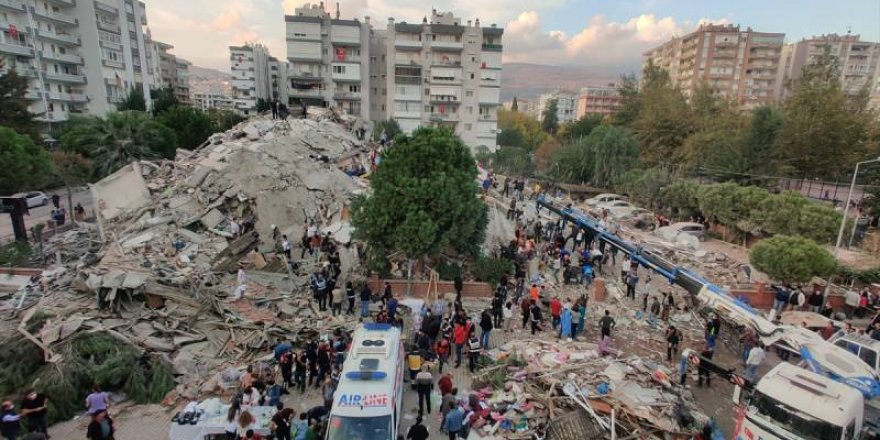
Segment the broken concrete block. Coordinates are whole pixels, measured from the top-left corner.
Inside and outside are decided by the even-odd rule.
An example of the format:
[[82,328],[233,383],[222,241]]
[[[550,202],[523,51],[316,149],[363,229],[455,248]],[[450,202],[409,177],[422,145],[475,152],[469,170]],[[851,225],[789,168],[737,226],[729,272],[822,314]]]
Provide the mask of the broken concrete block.
[[203,225],[207,228],[210,229],[214,228],[224,221],[225,219],[224,215],[216,209],[212,209],[212,210],[205,214],[200,220]]
[[199,244],[203,243],[206,239],[202,235],[184,228],[180,228],[176,231],[178,235],[180,235],[182,240],[192,243]]

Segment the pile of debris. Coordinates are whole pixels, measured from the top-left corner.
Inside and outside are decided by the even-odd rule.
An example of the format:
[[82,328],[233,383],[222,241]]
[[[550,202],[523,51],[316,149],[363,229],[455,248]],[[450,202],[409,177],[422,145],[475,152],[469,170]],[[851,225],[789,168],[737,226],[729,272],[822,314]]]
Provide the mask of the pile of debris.
[[[159,354],[173,365],[178,384],[176,394],[189,399],[214,390],[219,370],[242,366],[282,338],[298,335],[309,337],[353,324],[350,320],[319,315],[308,298],[308,272],[325,263],[316,255],[289,266],[280,249],[283,234],[297,247],[307,225],[316,224],[324,238],[336,242],[344,281],[352,278],[359,266],[357,248],[351,244],[349,205],[352,198],[368,189],[368,182],[345,171],[368,163],[368,147],[352,132],[361,126],[358,120],[342,119],[330,111],[310,109],[308,119],[272,120],[262,116],[242,123],[227,132],[214,134],[198,151],[178,151],[176,160],[141,161],[130,164],[90,187],[97,211],[97,225],[82,224],[76,229],[50,238],[44,253],[58,265],[1,302],[0,307],[11,310],[36,309],[50,317],[35,330],[27,331],[28,312],[17,330],[42,349],[48,361],[59,360],[52,348],[80,332],[104,332],[143,351]],[[244,268],[248,276],[244,299],[230,301],[238,267]]]

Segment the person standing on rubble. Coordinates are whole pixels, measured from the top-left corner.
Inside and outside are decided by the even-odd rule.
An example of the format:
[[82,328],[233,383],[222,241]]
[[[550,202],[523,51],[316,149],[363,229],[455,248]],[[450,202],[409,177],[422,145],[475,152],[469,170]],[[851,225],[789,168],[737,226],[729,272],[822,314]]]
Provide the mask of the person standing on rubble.
[[562,310],[562,304],[556,295],[550,300],[551,325],[554,330],[556,330],[559,323]]
[[502,321],[504,305],[504,295],[500,291],[495,293],[491,305],[492,317],[494,321],[494,328],[500,329],[502,326]]
[[294,359],[294,385],[299,388],[301,393],[305,393],[306,381],[306,374],[309,363],[308,357],[305,350],[300,350],[296,355]]
[[281,372],[282,378],[282,384],[286,392],[293,384],[293,367],[294,361],[293,357],[294,355],[292,351],[287,351],[282,354],[278,360],[279,364],[279,368]]
[[337,286],[333,290],[331,294],[331,306],[332,316],[342,315],[343,292],[341,288]]
[[366,280],[363,285],[359,294],[360,304],[361,302],[360,315],[360,321],[370,316],[370,303],[372,299],[372,293]]
[[530,315],[531,305],[531,301],[529,297],[526,297],[522,299],[520,306],[521,307],[522,323],[522,329],[525,329],[529,321]]
[[627,283],[628,277],[628,273],[630,269],[630,261],[628,256],[624,258],[621,268],[621,282],[623,283]]
[[721,323],[719,318],[717,314],[713,313],[712,312],[710,320],[707,323],[705,331],[705,339],[708,346],[714,348],[718,334],[719,334]]
[[529,312],[531,325],[531,334],[534,335],[536,334],[538,330],[541,330],[542,313],[540,306],[537,302],[532,302],[530,308]]
[[459,368],[461,364],[464,345],[468,340],[472,329],[468,327],[470,322],[464,323],[456,323],[453,330],[453,341],[455,349],[456,361],[455,368]]
[[637,272],[634,270],[630,269],[626,277],[626,294],[627,298],[634,300],[636,299],[636,288],[638,284],[639,278]]
[[[698,367],[698,387],[702,387],[705,378],[706,387],[711,387],[711,373],[702,361]],[[703,358],[711,361],[714,356],[714,344],[712,345],[706,343],[699,355]]]
[[453,403],[453,406],[445,416],[442,427],[444,431],[448,434],[449,440],[456,440],[460,431],[461,431],[464,421],[464,413],[461,406]]
[[345,295],[348,303],[348,306],[346,312],[347,315],[354,315],[354,308],[356,297],[352,282],[347,280],[345,287],[346,291]]
[[559,339],[572,337],[573,334],[572,329],[572,305],[570,299],[566,299],[562,306],[562,310],[560,318]]
[[233,296],[233,301],[236,301],[240,299],[244,296],[246,289],[247,281],[247,277],[244,268],[243,264],[240,263],[237,273],[237,285],[234,291]]
[[326,298],[327,282],[322,272],[320,271],[315,271],[310,278],[310,284],[313,294],[313,296],[320,311],[325,311],[326,307]]
[[492,318],[487,310],[484,310],[481,314],[479,325],[481,329],[481,334],[480,339],[481,345],[484,349],[488,349],[489,347],[490,334],[494,327]]
[[669,325],[666,331],[667,351],[667,361],[671,361],[673,354],[678,352],[678,348],[680,341],[680,333],[674,325]]
[[434,345],[434,352],[437,358],[439,365],[439,372],[442,373],[444,365],[448,363],[452,348],[448,338],[442,336]]
[[513,301],[508,301],[504,306],[502,310],[503,318],[503,330],[508,333],[511,329],[511,325],[513,314]]
[[277,100],[273,100],[272,104],[271,102],[271,106],[272,118],[273,120],[278,118],[278,104]]
[[601,330],[601,337],[606,337],[610,338],[612,329],[617,325],[613,317],[610,316],[610,311],[606,309],[603,316],[599,322]]

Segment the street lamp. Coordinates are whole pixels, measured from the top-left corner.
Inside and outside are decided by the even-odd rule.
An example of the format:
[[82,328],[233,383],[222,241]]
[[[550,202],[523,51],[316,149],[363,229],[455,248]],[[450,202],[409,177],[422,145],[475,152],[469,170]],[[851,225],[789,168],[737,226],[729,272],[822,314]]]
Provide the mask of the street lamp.
[[[880,157],[877,158],[856,163],[856,165],[846,201],[843,210],[843,214],[834,249],[834,256],[836,260],[839,256],[839,253],[843,238],[849,206],[851,202],[860,165],[877,162],[880,162]],[[827,302],[827,296],[829,292],[831,283],[831,274],[829,276],[824,295]]]

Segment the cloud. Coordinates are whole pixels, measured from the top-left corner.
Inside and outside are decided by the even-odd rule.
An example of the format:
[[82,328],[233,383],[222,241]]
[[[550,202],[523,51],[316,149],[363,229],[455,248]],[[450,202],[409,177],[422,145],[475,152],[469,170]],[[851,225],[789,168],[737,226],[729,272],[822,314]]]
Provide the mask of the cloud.
[[548,64],[577,64],[611,68],[634,68],[641,64],[642,53],[677,36],[685,34],[704,22],[727,23],[726,19],[716,20],[703,19],[696,23],[685,21],[678,22],[672,17],[658,17],[653,14],[644,14],[631,18],[624,22],[609,21],[602,15],[596,15],[590,18],[582,29],[570,36],[558,30],[542,30],[539,14],[534,11],[520,13],[516,20],[508,22],[504,37],[505,52],[504,59],[509,62],[532,62]]

